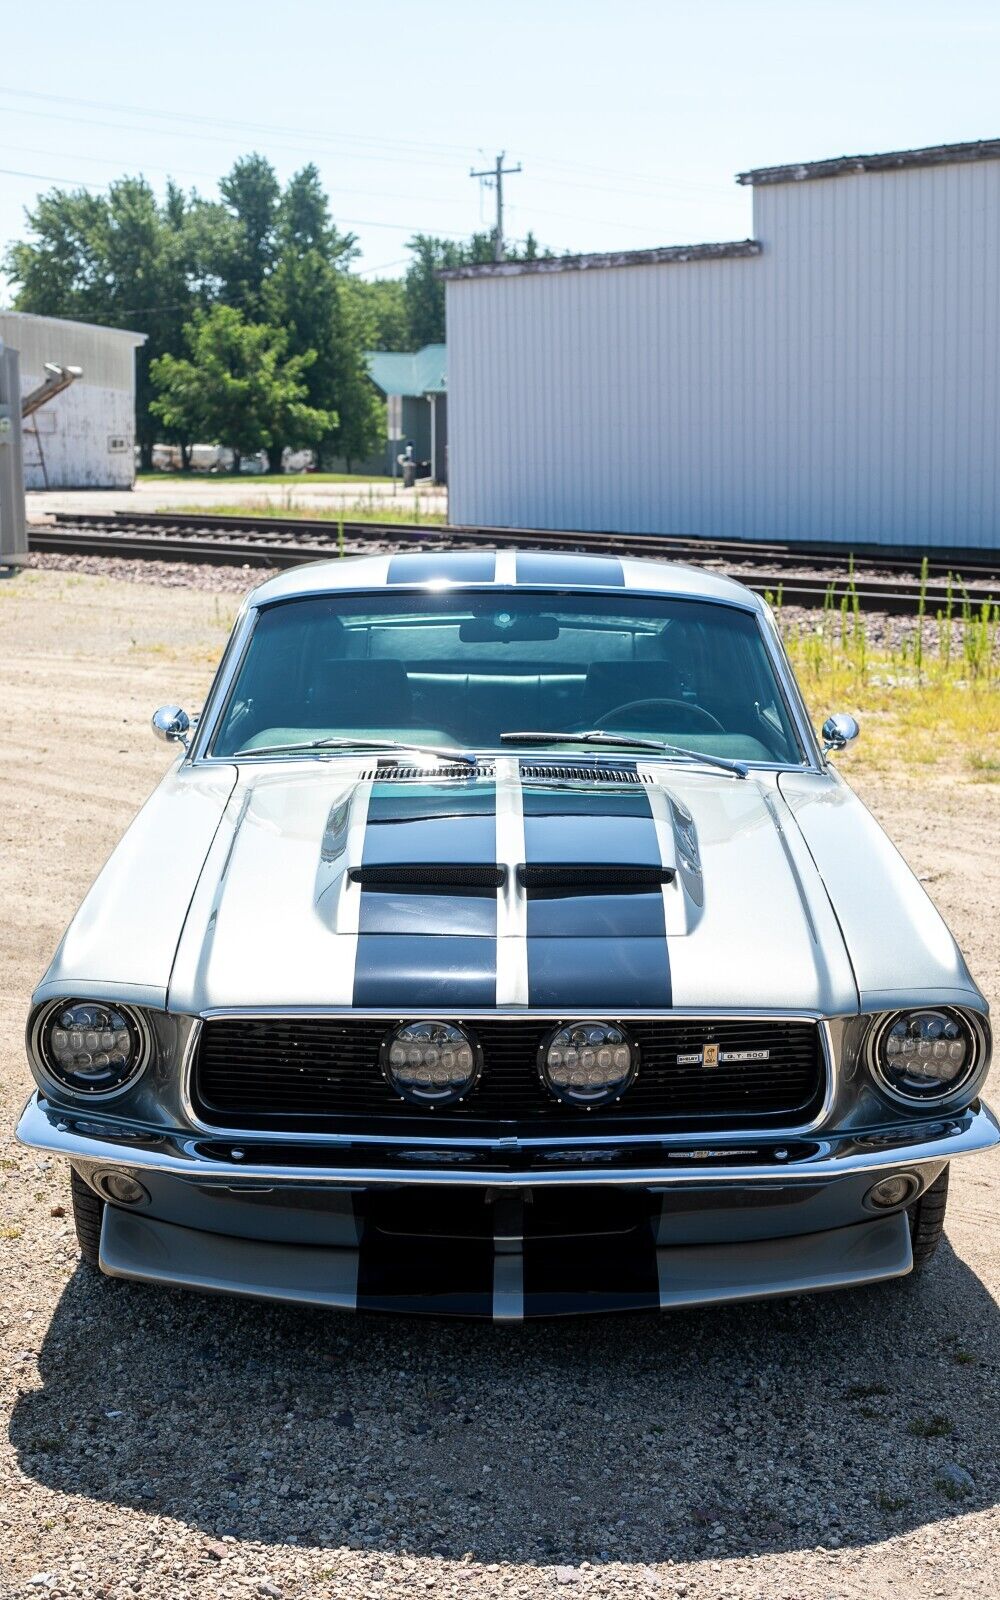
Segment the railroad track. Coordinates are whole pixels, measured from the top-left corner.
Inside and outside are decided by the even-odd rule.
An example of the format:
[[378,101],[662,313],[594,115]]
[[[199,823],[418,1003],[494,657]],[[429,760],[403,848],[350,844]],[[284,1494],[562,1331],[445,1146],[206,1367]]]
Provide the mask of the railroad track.
[[921,585],[919,554],[864,547],[852,552],[830,544],[693,539],[677,536],[359,522],[219,515],[206,511],[78,516],[58,513],[54,525],[32,525],[28,538],[32,549],[62,553],[286,568],[319,559],[393,549],[473,548],[482,546],[585,551],[690,562],[733,575],[757,592],[781,596],[784,603],[813,607],[841,603],[845,595],[862,610],[911,615],[918,611],[922,589],[924,609],[931,616],[948,605],[950,578],[952,604],[957,611],[966,593],[974,606],[1000,601],[1000,569],[990,551],[927,551],[927,578]]

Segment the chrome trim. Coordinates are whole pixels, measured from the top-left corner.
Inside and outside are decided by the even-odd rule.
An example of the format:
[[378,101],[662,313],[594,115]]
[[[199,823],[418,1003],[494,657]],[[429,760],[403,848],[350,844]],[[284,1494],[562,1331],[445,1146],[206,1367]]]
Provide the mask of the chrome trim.
[[[150,1065],[155,1053],[155,1043],[152,1030],[143,1012],[131,1004],[105,998],[89,998],[83,993],[75,993],[56,997],[41,1005],[29,1019],[27,1041],[29,1060],[39,1076],[60,1099],[74,1098],[81,1107],[110,1102],[133,1090]],[[74,1088],[56,1077],[47,1064],[42,1043],[42,1031],[55,1012],[73,1003],[112,1006],[126,1015],[135,1027],[141,1043],[141,1053],[136,1068],[124,1082],[111,1089],[88,1092]]]
[[[957,1097],[967,1098],[970,1086],[990,1063],[991,1047],[984,1020],[979,1014],[959,1006],[937,1005],[930,1000],[922,1004],[899,1008],[874,1016],[864,1041],[864,1060],[877,1090],[895,1105],[900,1105],[912,1110],[926,1106],[934,1111],[945,1107]],[[886,1032],[895,1022],[919,1011],[956,1014],[967,1027],[973,1038],[975,1049],[970,1063],[963,1077],[938,1094],[908,1095],[893,1086],[883,1071],[878,1054],[878,1048]]]
[[[802,1182],[830,1181],[855,1174],[926,1165],[943,1165],[950,1160],[994,1149],[1000,1141],[1000,1126],[991,1111],[979,1101],[962,1113],[921,1127],[893,1130],[891,1136],[905,1142],[888,1144],[889,1135],[843,1135],[814,1140],[815,1153],[786,1165],[772,1163],[706,1167],[693,1152],[689,1163],[610,1170],[583,1162],[578,1168],[566,1163],[550,1171],[534,1169],[509,1172],[444,1164],[409,1168],[255,1165],[246,1159],[248,1141],[243,1141],[241,1158],[230,1161],[213,1160],[198,1151],[200,1140],[187,1134],[143,1130],[142,1137],[110,1122],[107,1139],[92,1132],[101,1120],[48,1108],[35,1094],[27,1101],[15,1134],[21,1144],[72,1160],[125,1168],[130,1172],[155,1171],[200,1183],[215,1181],[228,1190],[236,1176],[242,1186],[256,1182],[294,1186],[298,1183],[353,1187],[435,1185],[521,1189],[555,1185],[650,1188],[657,1191],[692,1184],[705,1188],[723,1184],[782,1186]],[[836,1153],[841,1146],[863,1146],[844,1156]],[[767,1144],[780,1151],[783,1141],[771,1139]]]
[[[404,1017],[388,1009],[313,1008],[265,1008],[215,1009],[204,1012],[192,1026],[181,1066],[180,1099],[182,1113],[190,1128],[213,1138],[268,1143],[278,1138],[283,1142],[302,1144],[459,1147],[487,1150],[509,1149],[511,1136],[494,1139],[461,1135],[460,1131],[414,1135],[388,1133],[279,1133],[274,1130],[250,1130],[206,1124],[195,1113],[191,1091],[194,1058],[203,1021],[218,1019],[275,1020],[292,1017],[311,1019],[345,1016],[355,1020],[434,1021],[516,1020],[548,1022],[554,1027],[575,1019],[566,1013],[509,1008],[453,1010],[412,1013]],[[626,1023],[631,1020],[669,1021],[674,1020],[808,1022],[818,1027],[826,1069],[826,1085],[821,1108],[811,1123],[792,1126],[724,1130],[714,1142],[722,1144],[731,1139],[785,1140],[814,1133],[828,1119],[836,1097],[837,1073],[829,1020],[811,1014],[688,1010],[679,1008],[670,1012],[623,1010],[606,1019]],[[650,1133],[517,1136],[518,1149],[635,1144],[691,1145],[691,1133],[661,1132]]]

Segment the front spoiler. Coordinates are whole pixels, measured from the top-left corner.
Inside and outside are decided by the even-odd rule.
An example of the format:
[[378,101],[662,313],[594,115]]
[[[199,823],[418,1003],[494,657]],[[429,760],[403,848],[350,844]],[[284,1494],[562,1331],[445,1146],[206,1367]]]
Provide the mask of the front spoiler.
[[788,1238],[716,1245],[655,1248],[652,1233],[625,1249],[595,1250],[592,1242],[575,1258],[562,1241],[539,1260],[528,1251],[438,1250],[427,1240],[425,1249],[408,1240],[401,1255],[376,1234],[363,1234],[358,1249],[336,1249],[234,1238],[183,1227],[108,1205],[104,1211],[99,1266],[109,1276],[218,1293],[327,1308],[473,1317],[503,1322],[581,1313],[684,1308],[859,1286],[903,1276],[913,1268],[906,1214],[899,1213],[850,1226]]
[[919,1124],[907,1124],[878,1132],[738,1143],[695,1136],[681,1146],[673,1139],[639,1144],[578,1142],[555,1147],[512,1140],[500,1147],[474,1149],[450,1143],[437,1146],[429,1141],[387,1144],[341,1138],[286,1140],[247,1135],[239,1143],[189,1132],[151,1129],[90,1113],[72,1113],[52,1106],[36,1093],[26,1104],[16,1131],[21,1144],[79,1162],[164,1173],[201,1184],[232,1186],[316,1184],[351,1187],[434,1185],[518,1188],[554,1185],[610,1185],[661,1189],[690,1184],[825,1182],[863,1172],[944,1162],[1000,1145],[1000,1124],[980,1100],[960,1113]]

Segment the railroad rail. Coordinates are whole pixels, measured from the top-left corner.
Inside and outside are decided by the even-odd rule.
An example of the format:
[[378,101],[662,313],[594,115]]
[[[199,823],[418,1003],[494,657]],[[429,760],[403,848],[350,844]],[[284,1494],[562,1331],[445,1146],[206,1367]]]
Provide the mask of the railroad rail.
[[[966,550],[899,551],[869,546],[849,550],[834,544],[698,539],[680,536],[362,522],[221,515],[208,508],[175,513],[88,515],[57,514],[54,524],[29,526],[29,548],[70,554],[282,568],[341,555],[405,549],[475,548],[484,545],[506,548],[559,549],[691,562],[738,578],[758,593],[780,595],[785,603],[813,607],[847,600],[861,610],[913,615],[922,607],[931,616],[950,605],[957,612],[966,596],[972,605],[1000,603],[1000,553]],[[927,559],[926,576],[921,580],[921,559]]]

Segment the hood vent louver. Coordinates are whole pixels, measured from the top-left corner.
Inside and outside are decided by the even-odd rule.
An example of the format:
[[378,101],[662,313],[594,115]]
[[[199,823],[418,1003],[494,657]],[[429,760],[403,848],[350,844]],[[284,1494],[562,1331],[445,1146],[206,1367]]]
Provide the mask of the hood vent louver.
[[493,780],[495,776],[495,764],[489,761],[478,762],[475,767],[466,764],[421,766],[399,763],[394,758],[383,765],[379,765],[361,773],[360,780],[382,783],[393,782],[417,782],[484,779]]
[[623,785],[647,784],[652,781],[648,775],[640,773],[634,769],[609,765],[596,765],[592,766],[564,763],[521,761],[520,774],[523,781],[569,781]]

